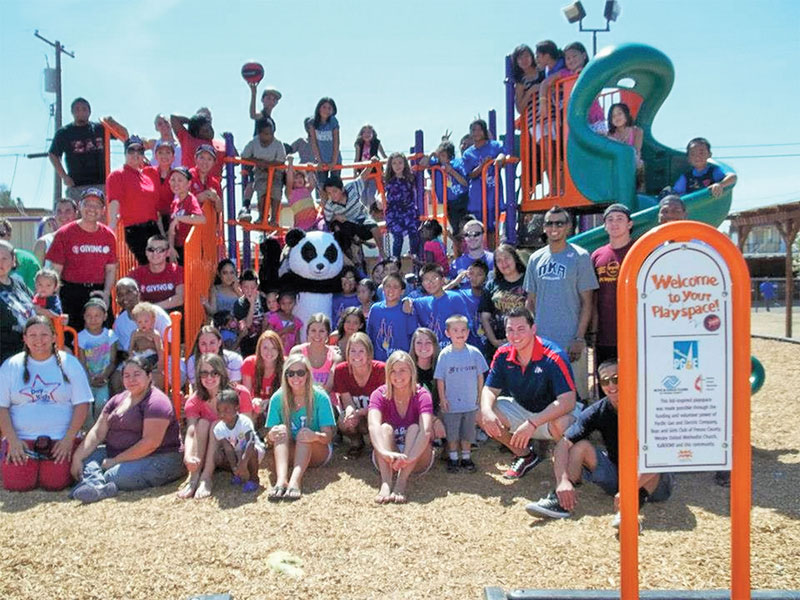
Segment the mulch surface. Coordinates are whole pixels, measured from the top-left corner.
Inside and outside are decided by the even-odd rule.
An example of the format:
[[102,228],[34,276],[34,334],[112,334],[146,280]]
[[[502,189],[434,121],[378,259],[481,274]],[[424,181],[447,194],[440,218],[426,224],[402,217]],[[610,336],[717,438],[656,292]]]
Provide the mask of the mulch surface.
[[[480,598],[484,586],[543,588],[614,589],[619,587],[619,545],[611,527],[612,499],[590,484],[579,488],[579,507],[573,519],[552,521],[530,518],[523,507],[552,488],[552,470],[544,463],[518,482],[507,482],[500,476],[510,457],[489,443],[474,453],[478,473],[447,474],[441,461],[426,475],[411,481],[407,506],[373,504],[379,478],[366,457],[347,461],[340,447],[331,465],[308,473],[302,500],[292,503],[268,503],[265,490],[254,496],[230,487],[228,474],[217,473],[214,498],[204,501],[179,501],[175,496],[177,484],[149,491],[120,494],[117,498],[84,507],[67,499],[66,493],[33,492],[24,494],[0,492],[0,598],[179,599],[202,593],[231,592],[237,600],[268,598]],[[800,437],[800,346],[753,339],[753,352],[767,368],[766,385],[753,399],[753,436],[752,587],[757,588],[800,589],[800,457],[798,449]],[[646,505],[643,510],[644,533],[640,538],[640,582],[642,589],[729,588],[729,490],[714,485],[712,473],[678,475],[674,496],[667,503]],[[292,564],[287,570],[279,566],[287,555]],[[266,484],[269,472],[262,471],[262,484]]]

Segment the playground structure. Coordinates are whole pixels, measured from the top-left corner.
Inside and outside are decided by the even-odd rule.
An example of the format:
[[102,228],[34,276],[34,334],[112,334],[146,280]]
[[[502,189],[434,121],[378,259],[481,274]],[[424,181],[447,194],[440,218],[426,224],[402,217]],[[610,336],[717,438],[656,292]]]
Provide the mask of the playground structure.
[[[579,74],[560,79],[549,93],[532,103],[541,109],[516,117],[511,56],[505,58],[505,135],[498,135],[496,111],[489,111],[488,125],[491,137],[502,139],[506,163],[501,167],[491,162],[484,165],[481,175],[483,191],[481,221],[493,212],[498,227],[495,232],[486,232],[498,241],[502,234],[512,245],[518,242],[520,216],[543,213],[555,204],[569,208],[578,215],[597,215],[610,203],[619,202],[631,208],[635,238],[657,225],[657,193],[687,169],[686,152],[665,147],[652,137],[652,124],[674,81],[673,63],[661,52],[644,44],[629,44],[600,51]],[[223,174],[224,212],[217,215],[210,204],[205,204],[206,224],[193,226],[185,244],[185,271],[184,312],[180,326],[183,341],[190,346],[205,318],[201,299],[208,294],[218,260],[227,256],[241,269],[259,266],[258,246],[251,239],[252,230],[280,237],[288,228],[287,220],[275,227],[236,221],[237,187],[247,185],[246,173],[237,182],[236,165],[253,164],[236,157],[233,134],[224,132],[226,152]],[[636,194],[633,147],[609,139],[590,130],[587,119],[588,108],[597,99],[606,112],[611,103],[625,101],[645,135],[641,154],[646,164],[644,194]],[[412,164],[421,219],[436,218],[447,232],[447,186],[441,186],[443,197],[439,198],[433,181],[444,176],[440,166],[423,167],[419,160],[426,155],[423,132],[417,129],[408,157]],[[705,189],[683,197],[691,218],[717,227],[729,213],[733,185],[716,199]],[[591,251],[608,241],[602,225],[579,230],[569,240]],[[124,224],[120,218],[117,225],[118,278],[126,275],[137,263],[125,244]],[[379,196],[384,196],[381,174],[384,161],[333,166],[347,179],[346,170],[374,167],[372,175]],[[106,166],[110,170],[110,144],[124,136],[112,123],[105,122]],[[272,182],[284,167],[268,168],[268,190]],[[485,182],[489,176],[495,177],[494,193],[487,194]],[[314,165],[295,165],[296,170],[315,171]],[[504,186],[504,198],[516,201],[500,202],[500,185]],[[727,173],[728,166],[715,162]]]

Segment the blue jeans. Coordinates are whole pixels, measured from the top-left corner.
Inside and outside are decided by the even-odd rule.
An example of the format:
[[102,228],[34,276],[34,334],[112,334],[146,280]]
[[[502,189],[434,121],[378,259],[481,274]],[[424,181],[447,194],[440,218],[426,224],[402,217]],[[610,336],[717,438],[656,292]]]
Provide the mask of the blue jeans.
[[105,446],[99,446],[85,461],[83,471],[83,480],[95,486],[100,486],[113,481],[119,490],[129,491],[161,486],[176,480],[185,475],[186,471],[181,453],[175,452],[153,454],[137,460],[120,463],[105,471],[100,467],[107,455]]
[[[392,232],[392,254],[394,257],[401,258],[402,250],[405,234]],[[409,252],[418,256],[419,256],[419,237],[418,232],[414,230],[415,231],[408,231],[407,234],[409,238]]]

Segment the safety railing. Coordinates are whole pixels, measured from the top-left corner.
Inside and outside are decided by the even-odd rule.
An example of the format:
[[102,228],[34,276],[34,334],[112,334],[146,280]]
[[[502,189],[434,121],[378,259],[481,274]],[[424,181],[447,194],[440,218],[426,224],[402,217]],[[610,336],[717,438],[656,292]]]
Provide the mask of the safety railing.
[[67,325],[67,315],[60,315],[51,319],[53,323],[56,335],[56,344],[59,349],[65,349],[65,334],[69,332],[72,336],[73,353],[77,357],[79,350],[79,345],[77,331],[73,328]]
[[[434,219],[442,226],[443,232],[443,242],[447,245],[449,219],[448,214],[448,190],[447,181],[448,175],[445,168],[441,165],[430,165],[426,168],[429,173],[429,186],[425,186],[431,191],[426,197],[429,202],[424,202],[424,208],[422,217],[426,215],[428,219]],[[437,187],[437,176],[441,181],[442,197],[438,198]],[[441,203],[442,213],[443,214],[439,215],[438,208]],[[453,224],[454,228],[458,224]]]
[[[164,330],[163,341],[163,361],[161,365],[164,375],[164,393],[171,397],[176,415],[180,419],[182,404],[181,372],[180,367],[182,360],[181,352],[180,335],[173,335],[173,332],[180,332],[181,321],[182,317],[180,312],[174,311],[170,313],[170,325]],[[72,336],[72,349],[75,356],[79,355],[80,346],[76,330],[66,324],[67,318],[64,314],[52,319],[56,334],[56,346],[63,350],[65,346],[65,334],[69,332]]]
[[[546,94],[534,93],[533,100],[522,115],[516,120],[515,125],[520,133],[520,183],[522,191],[521,210],[530,212],[547,210],[555,204],[565,207],[588,206],[592,203],[578,191],[570,174],[568,156],[569,129],[566,117],[572,90],[579,75],[559,79]],[[632,91],[621,88],[612,88],[602,92],[595,100],[602,109],[603,115],[607,115],[611,105],[618,102],[626,102],[634,119],[642,102],[642,97]]]
[[202,225],[193,225],[185,241],[184,248],[184,338],[187,348],[192,344],[197,333],[207,318],[202,302],[202,298],[207,296],[216,271],[217,257],[217,228],[215,221],[216,210],[212,203],[206,203],[203,207],[203,212],[206,217],[206,223]]

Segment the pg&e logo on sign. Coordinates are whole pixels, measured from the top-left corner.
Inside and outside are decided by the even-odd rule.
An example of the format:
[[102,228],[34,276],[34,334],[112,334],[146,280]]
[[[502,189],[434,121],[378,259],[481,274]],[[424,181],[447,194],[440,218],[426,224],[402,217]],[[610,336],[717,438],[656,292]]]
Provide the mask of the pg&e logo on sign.
[[691,340],[687,341],[673,341],[673,370],[691,370],[699,368],[698,347],[698,340]]

